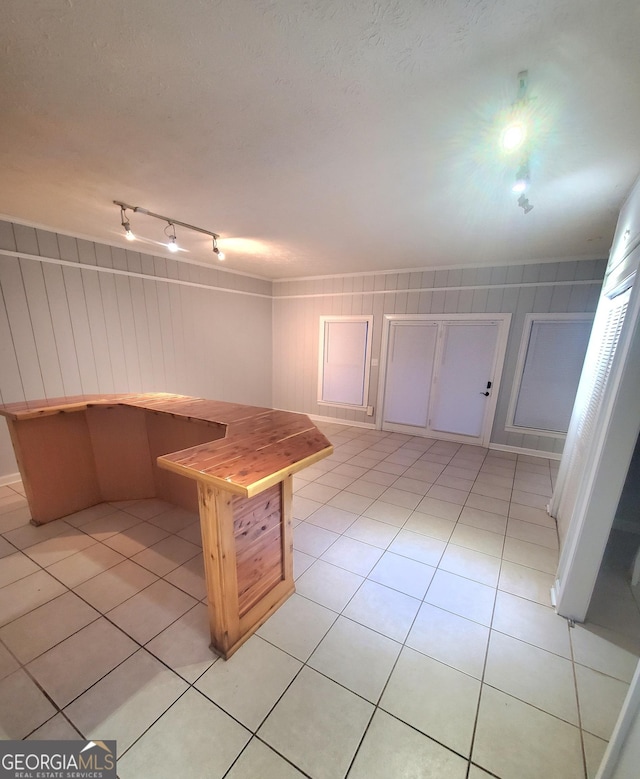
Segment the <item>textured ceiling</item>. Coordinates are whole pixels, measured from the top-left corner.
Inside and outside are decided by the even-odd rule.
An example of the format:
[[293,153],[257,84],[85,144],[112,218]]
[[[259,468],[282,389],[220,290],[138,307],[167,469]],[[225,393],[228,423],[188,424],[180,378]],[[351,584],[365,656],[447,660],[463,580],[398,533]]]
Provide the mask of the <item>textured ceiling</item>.
[[[278,278],[385,269],[515,262],[549,258],[607,256],[618,209],[640,169],[640,4],[635,0],[446,0],[126,0],[4,0],[0,6],[0,214],[132,249],[123,239],[115,198],[220,233],[228,268]],[[530,214],[524,215],[510,189],[518,162],[499,151],[500,124],[517,95],[517,73],[528,69],[532,116]],[[208,240],[177,231],[186,258],[214,263]],[[134,214],[131,227],[151,241],[162,241],[162,223]],[[141,251],[164,253],[162,245],[139,244]]]

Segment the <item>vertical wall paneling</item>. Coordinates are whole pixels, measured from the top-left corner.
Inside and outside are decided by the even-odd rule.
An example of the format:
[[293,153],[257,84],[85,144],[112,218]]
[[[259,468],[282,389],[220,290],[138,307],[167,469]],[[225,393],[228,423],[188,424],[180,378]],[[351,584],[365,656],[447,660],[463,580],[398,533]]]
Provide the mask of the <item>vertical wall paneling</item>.
[[512,321],[491,441],[496,444],[557,453],[562,451],[563,440],[506,431],[505,427],[510,393],[515,371],[523,325],[527,313],[565,313],[575,311],[594,312],[606,262],[603,261],[571,261],[522,265],[411,272],[377,273],[301,281],[283,281],[274,283],[273,316],[274,381],[273,390],[274,404],[281,408],[363,424],[379,423],[381,397],[377,397],[379,368],[372,365],[368,403],[376,408],[373,419],[362,411],[351,409],[331,409],[317,404],[314,392],[317,381],[317,337],[319,316],[335,314],[374,314],[372,357],[380,360],[382,345],[382,319],[385,314],[460,314],[511,313]]
[[[0,302],[0,402],[89,393],[157,391],[177,392],[265,406],[272,406],[272,282],[131,251],[0,221]],[[6,425],[0,425],[0,483],[16,473],[17,469]]]

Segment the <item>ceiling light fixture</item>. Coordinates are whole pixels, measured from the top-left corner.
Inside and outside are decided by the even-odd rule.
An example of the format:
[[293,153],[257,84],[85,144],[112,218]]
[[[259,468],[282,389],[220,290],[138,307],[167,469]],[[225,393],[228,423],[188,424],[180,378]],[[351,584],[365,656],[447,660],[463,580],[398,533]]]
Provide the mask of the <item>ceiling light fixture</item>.
[[525,214],[528,214],[532,210],[534,206],[530,204],[529,200],[522,193],[518,199],[518,206],[522,208]]
[[225,260],[225,256],[224,252],[220,251],[220,250],[217,245],[217,239],[214,235],[213,239],[213,251],[217,256],[220,261],[224,261]]
[[135,240],[135,236],[131,229],[130,223],[127,217],[125,207],[121,205],[121,224],[125,231],[125,236],[127,240],[131,241]]
[[[168,222],[167,226],[164,231],[166,236],[168,234],[168,242],[166,245],[169,251],[175,253],[179,251],[179,247],[177,243],[177,238],[175,230],[175,227],[172,222]],[[171,234],[166,233],[168,229],[172,230]]]
[[[173,253],[181,251],[178,245],[175,227],[176,225],[183,228],[210,236],[213,242],[213,250],[219,260],[225,260],[225,254],[217,248],[217,241],[220,237],[217,233],[165,216],[154,213],[140,206],[134,206],[115,200],[112,202],[121,209],[121,223],[128,240],[134,240],[136,237],[131,230],[131,226],[126,214],[126,210],[130,210],[134,213],[139,213],[166,222],[165,233],[168,237],[168,241],[166,245],[167,249]],[[171,227],[171,234],[166,232]]]
[[516,180],[511,190],[515,193],[521,193],[525,192],[529,184],[529,177],[528,160],[521,165],[516,174]]

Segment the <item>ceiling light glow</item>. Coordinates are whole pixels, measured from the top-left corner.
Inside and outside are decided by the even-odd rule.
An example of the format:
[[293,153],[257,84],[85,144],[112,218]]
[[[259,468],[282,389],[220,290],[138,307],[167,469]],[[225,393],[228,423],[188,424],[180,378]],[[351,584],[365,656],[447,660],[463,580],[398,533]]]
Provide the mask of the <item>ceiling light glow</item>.
[[526,126],[521,122],[515,122],[506,127],[502,134],[501,141],[502,148],[507,152],[511,152],[516,150],[522,146],[526,138]]

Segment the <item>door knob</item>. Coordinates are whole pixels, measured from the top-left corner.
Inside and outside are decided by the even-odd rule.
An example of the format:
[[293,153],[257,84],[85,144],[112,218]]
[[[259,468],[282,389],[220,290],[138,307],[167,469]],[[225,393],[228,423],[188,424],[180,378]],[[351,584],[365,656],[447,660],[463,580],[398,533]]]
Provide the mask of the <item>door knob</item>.
[[485,396],[489,396],[491,394],[487,391],[485,392],[484,392],[479,393]]

